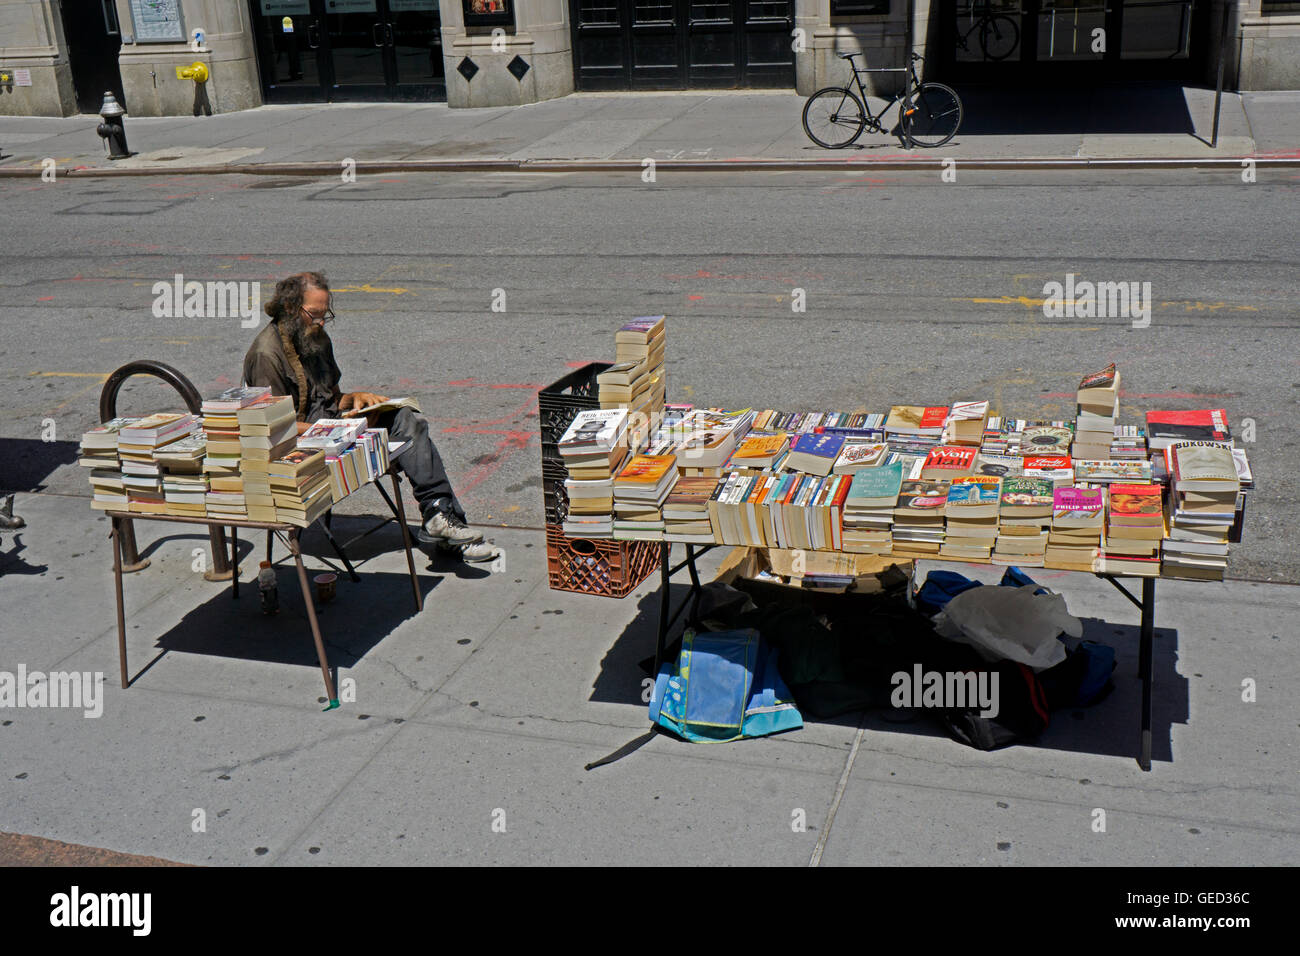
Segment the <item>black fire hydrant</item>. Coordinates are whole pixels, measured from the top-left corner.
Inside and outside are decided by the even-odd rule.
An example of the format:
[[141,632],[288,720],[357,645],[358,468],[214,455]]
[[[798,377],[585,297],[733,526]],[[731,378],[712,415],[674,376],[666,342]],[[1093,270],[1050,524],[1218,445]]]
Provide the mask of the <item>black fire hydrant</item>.
[[124,128],[125,109],[118,103],[111,91],[107,91],[99,113],[105,121],[97,126],[97,134],[105,140],[109,149],[109,159],[113,160],[127,158],[132,155],[128,148]]

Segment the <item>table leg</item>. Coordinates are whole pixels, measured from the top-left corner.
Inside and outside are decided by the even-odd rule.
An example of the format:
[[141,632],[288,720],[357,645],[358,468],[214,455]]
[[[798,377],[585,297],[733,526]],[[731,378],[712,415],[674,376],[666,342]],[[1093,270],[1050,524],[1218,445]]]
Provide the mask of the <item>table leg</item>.
[[238,530],[237,526],[231,526],[231,547],[230,562],[232,586],[232,599],[238,599],[239,595],[238,539]]
[[661,574],[660,607],[654,667],[651,676],[651,680],[656,680],[662,661],[667,633],[670,604],[670,570],[671,542],[664,542],[661,547]]
[[143,559],[139,557],[134,530],[134,522],[128,519],[121,519],[119,533],[123,555],[123,573],[133,573],[148,567],[151,563],[150,559]]
[[400,480],[396,472],[391,472],[390,476],[392,480],[396,513],[403,537],[407,563],[417,612],[422,611],[423,602],[419,587],[413,558],[411,536],[404,515],[404,506],[400,486]]
[[226,555],[224,529],[219,525],[209,525],[210,545],[214,565],[203,574],[206,581],[225,581],[231,574]]
[[689,619],[693,627],[699,627],[698,610],[700,601],[702,597],[702,590],[695,561],[694,545],[687,544],[687,555],[688,569],[691,580],[691,593],[692,605]]
[[314,605],[314,601],[301,555],[298,538],[299,531],[295,529],[289,533],[287,542],[296,564],[297,572],[326,688],[330,709],[337,708],[339,703],[331,675]]
[[336,540],[332,533],[332,509],[326,511],[319,523],[322,530],[334,551],[345,567],[352,581],[357,584],[360,579],[349,560],[342,545]]
[[1155,596],[1154,592],[1155,580],[1144,576],[1142,590],[1140,645],[1140,675],[1142,682],[1142,695],[1141,734],[1139,763],[1142,771],[1151,771],[1152,732],[1151,728],[1153,664],[1153,625]]
[[111,534],[113,551],[113,564],[116,600],[116,612],[120,669],[120,684],[123,689],[128,688],[128,672],[122,576],[123,568],[122,519],[113,517]]

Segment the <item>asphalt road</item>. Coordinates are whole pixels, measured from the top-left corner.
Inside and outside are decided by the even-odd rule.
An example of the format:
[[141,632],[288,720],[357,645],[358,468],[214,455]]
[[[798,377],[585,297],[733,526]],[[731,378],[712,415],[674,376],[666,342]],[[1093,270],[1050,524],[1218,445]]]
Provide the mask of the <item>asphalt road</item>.
[[[349,183],[227,176],[0,182],[0,373],[6,397],[0,427],[0,487],[89,496],[75,457],[75,440],[95,422],[102,377],[132,358],[155,358],[178,366],[205,394],[235,382],[253,330],[234,318],[154,317],[152,286],[172,279],[261,281],[264,300],[276,279],[299,269],[324,269],[336,289],[334,339],[345,387],[419,396],[473,522],[535,528],[543,524],[535,391],[586,361],[612,358],[614,329],[629,316],[668,314],[669,400],[742,407],[885,410],[896,402],[935,404],[983,397],[1017,418],[1070,416],[1079,375],[1116,360],[1123,373],[1121,420],[1135,423],[1148,408],[1224,407],[1239,434],[1253,421],[1254,441],[1246,446],[1257,474],[1244,540],[1230,558],[1231,577],[1300,582],[1291,510],[1299,492],[1295,443],[1300,276],[1295,231],[1300,205],[1300,174],[1263,171],[1252,185],[1224,172],[962,173],[955,184],[913,172],[663,175],[654,184],[623,174],[380,176]],[[1151,283],[1150,325],[1137,329],[1129,318],[1045,318],[1044,283],[1079,280]],[[123,414],[174,406],[166,387],[136,379],[118,403]],[[792,309],[801,289],[806,310]]]

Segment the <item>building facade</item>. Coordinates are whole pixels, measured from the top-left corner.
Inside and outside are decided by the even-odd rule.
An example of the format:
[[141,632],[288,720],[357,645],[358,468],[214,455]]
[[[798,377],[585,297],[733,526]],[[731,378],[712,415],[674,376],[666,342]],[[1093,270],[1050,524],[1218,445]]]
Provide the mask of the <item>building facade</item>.
[[[584,91],[783,88],[807,95],[846,76],[835,52],[861,50],[868,67],[899,68],[912,50],[926,56],[925,77],[957,83],[1017,84],[1084,83],[1147,79],[1194,84],[1215,82],[1223,10],[1227,6],[1226,86],[1243,90],[1300,88],[1300,3],[1279,0],[655,0],[0,0],[0,114],[63,116],[97,111],[105,91],[112,91],[132,115],[195,115],[246,109],[266,103],[377,101],[445,102],[454,107],[517,105]],[[900,81],[899,73],[872,74],[875,89],[890,90]],[[193,79],[196,63],[207,69],[205,83]]]

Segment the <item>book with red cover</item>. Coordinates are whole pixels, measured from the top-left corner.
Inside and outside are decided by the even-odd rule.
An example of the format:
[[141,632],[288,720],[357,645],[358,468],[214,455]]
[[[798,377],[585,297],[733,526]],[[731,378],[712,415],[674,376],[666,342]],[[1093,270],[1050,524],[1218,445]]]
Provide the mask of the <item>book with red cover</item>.
[[1108,487],[1108,513],[1111,520],[1121,523],[1136,521],[1160,523],[1162,514],[1162,488],[1156,484],[1130,484],[1114,483]]
[[1147,411],[1146,416],[1146,428],[1149,448],[1153,450],[1161,449],[1176,441],[1186,441],[1205,440],[1227,442],[1232,440],[1226,409],[1202,409],[1177,411]]
[[921,474],[923,478],[954,478],[971,474],[978,448],[967,446],[938,446],[929,451],[924,463]]

